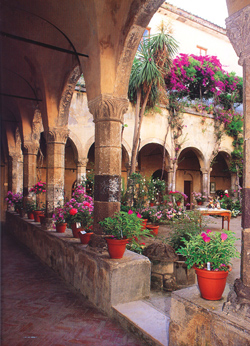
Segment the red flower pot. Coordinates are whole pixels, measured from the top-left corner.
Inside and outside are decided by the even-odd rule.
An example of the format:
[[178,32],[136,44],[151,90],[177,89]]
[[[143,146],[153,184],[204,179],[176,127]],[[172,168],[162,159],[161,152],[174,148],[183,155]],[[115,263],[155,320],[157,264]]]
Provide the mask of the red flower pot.
[[177,206],[180,206],[182,204],[180,203],[182,202],[178,201],[176,202]]
[[209,300],[220,300],[224,291],[228,274],[228,271],[207,271],[209,270],[195,268],[195,271],[197,275],[198,284],[199,288],[202,298]]
[[147,223],[146,228],[151,230],[151,231],[150,233],[155,236],[156,236],[158,235],[159,225],[154,225],[148,224]]
[[202,201],[198,201],[200,202],[197,202],[198,205],[202,205]]
[[28,215],[28,219],[34,220],[34,216],[33,212],[29,212]]
[[108,247],[108,251],[111,259],[119,259],[123,257],[126,247],[127,242],[128,244],[128,239],[120,239],[106,238],[107,243]]
[[82,244],[88,244],[92,235],[93,235],[93,232],[91,232],[83,234],[80,232],[79,231],[79,236]]
[[71,226],[74,239],[75,238],[80,238],[79,233],[80,231],[85,230],[81,227],[77,228],[76,225],[76,223],[73,223]]
[[142,219],[142,230],[147,228],[146,227],[146,226],[148,219]]
[[66,229],[67,225],[67,223],[58,223],[60,224],[56,224],[56,232],[60,233],[64,233]]
[[33,211],[34,217],[34,221],[36,222],[40,222],[40,215],[43,215],[44,214],[43,211],[39,210],[35,210]]

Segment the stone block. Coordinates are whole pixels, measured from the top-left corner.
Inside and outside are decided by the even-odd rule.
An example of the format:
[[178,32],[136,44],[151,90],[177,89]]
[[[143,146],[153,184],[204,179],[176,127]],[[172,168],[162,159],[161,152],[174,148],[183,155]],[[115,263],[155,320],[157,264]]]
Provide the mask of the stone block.
[[157,290],[162,290],[163,288],[163,276],[162,274],[152,273],[151,276],[151,288]]
[[184,261],[177,261],[175,262],[174,263],[174,269],[176,280],[177,285],[184,286],[188,286],[192,285],[196,283],[196,276],[194,268],[188,269],[187,266]]
[[243,319],[233,317],[222,311],[222,307],[225,301],[229,291],[229,287],[227,285],[222,298],[220,301],[209,301],[200,297],[200,294],[197,285],[188,288],[173,292],[171,296],[171,302],[169,334],[169,346],[182,346],[199,345],[204,346],[208,345],[233,346],[250,346],[250,325]]
[[152,273],[165,274],[173,274],[174,272],[174,262],[164,261],[152,261]]

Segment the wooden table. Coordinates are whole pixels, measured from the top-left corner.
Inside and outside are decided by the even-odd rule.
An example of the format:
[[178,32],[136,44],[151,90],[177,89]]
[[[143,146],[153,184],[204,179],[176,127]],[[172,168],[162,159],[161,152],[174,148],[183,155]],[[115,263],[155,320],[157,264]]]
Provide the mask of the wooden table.
[[[211,215],[211,216],[215,215],[222,216],[222,229],[224,229],[224,221],[227,221],[228,223],[228,231],[229,229],[231,216],[231,212],[232,211],[223,209],[203,208],[198,208],[198,209],[202,216],[203,215]],[[200,220],[200,226],[201,224],[201,218]]]

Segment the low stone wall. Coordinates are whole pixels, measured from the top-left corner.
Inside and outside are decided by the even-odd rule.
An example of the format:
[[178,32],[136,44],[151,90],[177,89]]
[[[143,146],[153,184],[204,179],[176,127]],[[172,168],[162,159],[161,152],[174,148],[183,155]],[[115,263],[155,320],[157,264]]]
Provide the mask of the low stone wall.
[[221,300],[217,301],[211,301],[200,298],[200,293],[197,286],[193,286],[188,288],[173,292],[171,296],[171,302],[169,334],[169,346],[182,346],[199,345],[204,346],[208,345],[215,346],[250,346],[250,326],[248,322],[243,319],[231,316],[222,311],[223,303],[225,302],[229,292],[229,286],[227,285]]
[[65,233],[58,233],[54,230],[42,230],[40,223],[37,223],[26,218],[22,218],[17,214],[13,212],[6,212],[6,231],[11,234],[24,244],[44,262],[53,269],[70,284],[78,290],[98,308],[108,314],[112,316],[112,306],[149,297],[150,291],[151,264],[148,258],[130,251],[126,250],[123,258],[118,260],[110,259],[107,251],[100,252],[86,245],[81,244],[79,239],[72,238],[72,231],[67,229]]

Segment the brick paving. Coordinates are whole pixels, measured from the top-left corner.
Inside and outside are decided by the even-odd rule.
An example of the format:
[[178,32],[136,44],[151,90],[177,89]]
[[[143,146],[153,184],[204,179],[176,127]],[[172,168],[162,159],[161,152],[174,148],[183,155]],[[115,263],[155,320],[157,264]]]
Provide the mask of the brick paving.
[[75,345],[96,346],[141,346],[146,345],[134,336],[123,330],[120,325],[103,314],[79,294],[75,293],[55,272],[44,264],[26,248],[18,243],[2,231],[1,275],[1,346],[71,346]]

